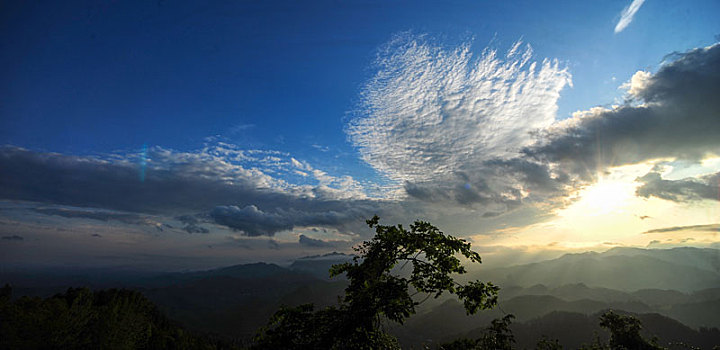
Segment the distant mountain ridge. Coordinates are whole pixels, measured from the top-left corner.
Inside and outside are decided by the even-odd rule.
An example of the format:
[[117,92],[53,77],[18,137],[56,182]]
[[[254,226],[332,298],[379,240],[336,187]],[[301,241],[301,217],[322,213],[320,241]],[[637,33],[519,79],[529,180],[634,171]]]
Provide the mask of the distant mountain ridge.
[[698,290],[720,287],[720,271],[717,267],[720,262],[720,250],[714,249],[687,248],[659,249],[615,248],[603,253],[590,252],[577,254],[566,254],[559,258],[530,264],[485,270],[477,273],[480,278],[506,286],[516,285],[526,287],[538,284],[550,286],[558,286],[581,283],[594,287],[600,287],[618,290],[631,291],[643,289],[669,289],[690,292]]
[[[303,257],[295,260],[289,267],[289,270],[305,272],[321,279],[330,279],[329,270],[332,265],[344,263],[352,260],[356,256],[354,255],[334,252],[328,254]],[[345,277],[338,276],[337,279],[342,279]]]

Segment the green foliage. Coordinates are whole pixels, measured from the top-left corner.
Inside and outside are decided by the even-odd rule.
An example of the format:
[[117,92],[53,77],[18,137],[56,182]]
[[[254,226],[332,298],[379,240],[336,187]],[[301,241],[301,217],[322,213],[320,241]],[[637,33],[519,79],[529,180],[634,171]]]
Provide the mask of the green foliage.
[[643,338],[640,334],[642,327],[641,321],[631,315],[621,315],[612,311],[608,311],[600,316],[600,326],[610,331],[610,339],[607,344],[601,341],[598,336],[592,344],[582,346],[580,350],[663,350],[664,348],[657,345],[655,339],[649,341]]
[[139,293],[134,291],[113,289],[93,292],[86,288],[69,288],[66,293],[44,299],[36,297],[23,297],[11,302],[11,289],[6,285],[0,292],[0,349],[86,349],[90,348],[109,349],[215,349],[223,347],[210,340],[192,336],[173,324],[159,312],[156,306]]
[[500,319],[494,319],[491,324],[480,338],[474,340],[465,338],[456,340],[450,343],[441,345],[439,349],[446,350],[511,350],[515,341],[513,334],[509,327],[515,317],[514,315],[509,314]]
[[478,340],[478,349],[488,349],[507,350],[511,350],[515,339],[509,327],[515,317],[514,315],[510,314],[500,319],[496,319],[491,322],[491,326],[487,328],[487,332]]
[[604,343],[596,333],[595,338],[593,342],[589,344],[583,344],[580,348],[580,350],[612,350],[609,346],[608,344]]
[[538,350],[562,350],[563,348],[558,339],[549,340],[546,336],[543,336],[538,342],[536,345],[535,349]]
[[271,317],[270,323],[259,331],[252,349],[361,349],[401,349],[395,338],[378,329],[366,332],[360,329],[352,329],[353,322],[349,318],[349,313],[340,308],[330,307],[315,311],[313,304],[305,304],[297,307],[283,307]]
[[626,316],[617,314],[612,311],[608,311],[600,317],[600,326],[607,329],[612,333],[609,342],[610,349],[626,349],[649,350],[658,350],[662,348],[656,344],[645,339],[639,333],[642,327],[641,322],[636,318],[632,316]]
[[[398,347],[397,341],[382,330],[382,320],[386,319],[402,324],[405,319],[415,313],[417,307],[421,302],[412,298],[419,294],[437,298],[445,292],[455,294],[463,301],[467,314],[496,306],[498,287],[492,284],[475,281],[464,285],[455,281],[452,274],[465,274],[466,270],[457,255],[462,255],[471,262],[481,263],[480,256],[471,250],[471,245],[464,240],[446,235],[436,227],[426,222],[417,221],[407,230],[402,225],[392,226],[379,225],[379,219],[376,215],[366,223],[375,230],[375,237],[355,248],[359,256],[350,262],[333,266],[330,271],[331,277],[345,273],[350,283],[339,306],[316,311],[309,305],[281,309],[259,333],[255,339],[255,348],[273,348],[296,349],[323,348],[381,349]],[[400,275],[393,270],[398,267],[403,271],[406,266],[410,267],[409,275]]]

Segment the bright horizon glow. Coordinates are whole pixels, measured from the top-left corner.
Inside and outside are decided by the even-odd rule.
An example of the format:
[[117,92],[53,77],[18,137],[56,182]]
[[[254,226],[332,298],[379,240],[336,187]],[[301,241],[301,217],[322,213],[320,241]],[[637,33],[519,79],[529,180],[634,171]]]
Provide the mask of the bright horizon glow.
[[[524,227],[516,227],[500,230],[496,236],[477,235],[472,237],[475,244],[490,246],[496,245],[519,248],[533,251],[555,249],[571,251],[591,250],[602,251],[618,246],[648,247],[654,244],[660,247],[684,246],[689,245],[701,246],[717,242],[719,232],[705,229],[694,229],[648,233],[648,231],[670,227],[692,226],[700,224],[711,225],[720,223],[720,207],[716,202],[707,200],[686,204],[680,204],[657,198],[639,198],[634,193],[640,184],[635,180],[655,167],[658,163],[670,160],[663,159],[637,164],[612,168],[595,183],[579,190],[574,195],[575,200],[565,207],[557,210],[554,217],[546,221]],[[702,174],[708,168],[698,166],[691,175]],[[713,166],[715,157],[702,162],[704,166]]]

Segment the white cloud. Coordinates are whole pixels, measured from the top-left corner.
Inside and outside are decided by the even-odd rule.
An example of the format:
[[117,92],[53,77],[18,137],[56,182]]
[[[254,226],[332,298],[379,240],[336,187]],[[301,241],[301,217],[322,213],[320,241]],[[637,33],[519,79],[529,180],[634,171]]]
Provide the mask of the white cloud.
[[639,96],[641,92],[645,89],[650,82],[653,75],[649,72],[643,71],[638,71],[631,77],[630,81],[629,81],[621,85],[619,89],[625,89],[631,96],[635,97]]
[[571,84],[571,74],[555,60],[531,61],[532,51],[530,46],[517,41],[503,58],[495,50],[485,49],[481,55],[474,55],[468,42],[452,49],[431,44],[426,37],[407,34],[397,36],[381,50],[377,60],[378,72],[367,84],[361,97],[362,104],[347,129],[349,138],[359,150],[363,159],[376,169],[399,183],[440,183],[456,177],[458,173],[475,173],[484,167],[483,162],[493,159],[509,159],[517,156],[519,151],[532,143],[531,132],[548,127],[555,121],[559,93],[566,84]]
[[633,2],[621,12],[621,17],[615,27],[614,32],[618,33],[624,30],[632,21],[635,15],[645,1],[646,0],[633,0]]

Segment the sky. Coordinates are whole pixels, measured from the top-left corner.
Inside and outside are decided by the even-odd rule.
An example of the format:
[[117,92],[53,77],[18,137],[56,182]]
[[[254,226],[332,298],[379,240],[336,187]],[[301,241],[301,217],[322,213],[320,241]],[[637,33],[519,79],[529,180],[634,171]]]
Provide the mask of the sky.
[[514,251],[542,256],[623,246],[661,248],[681,246],[720,247],[720,212],[720,44],[720,4],[716,1],[411,1],[270,1],[198,2],[161,0],[154,2],[127,1],[5,2],[0,5],[0,261],[5,266],[60,266],[198,269],[255,261],[280,261],[333,251],[350,252],[352,246],[372,236],[363,221],[377,214],[386,225],[427,220],[447,233],[467,239],[485,256]]

